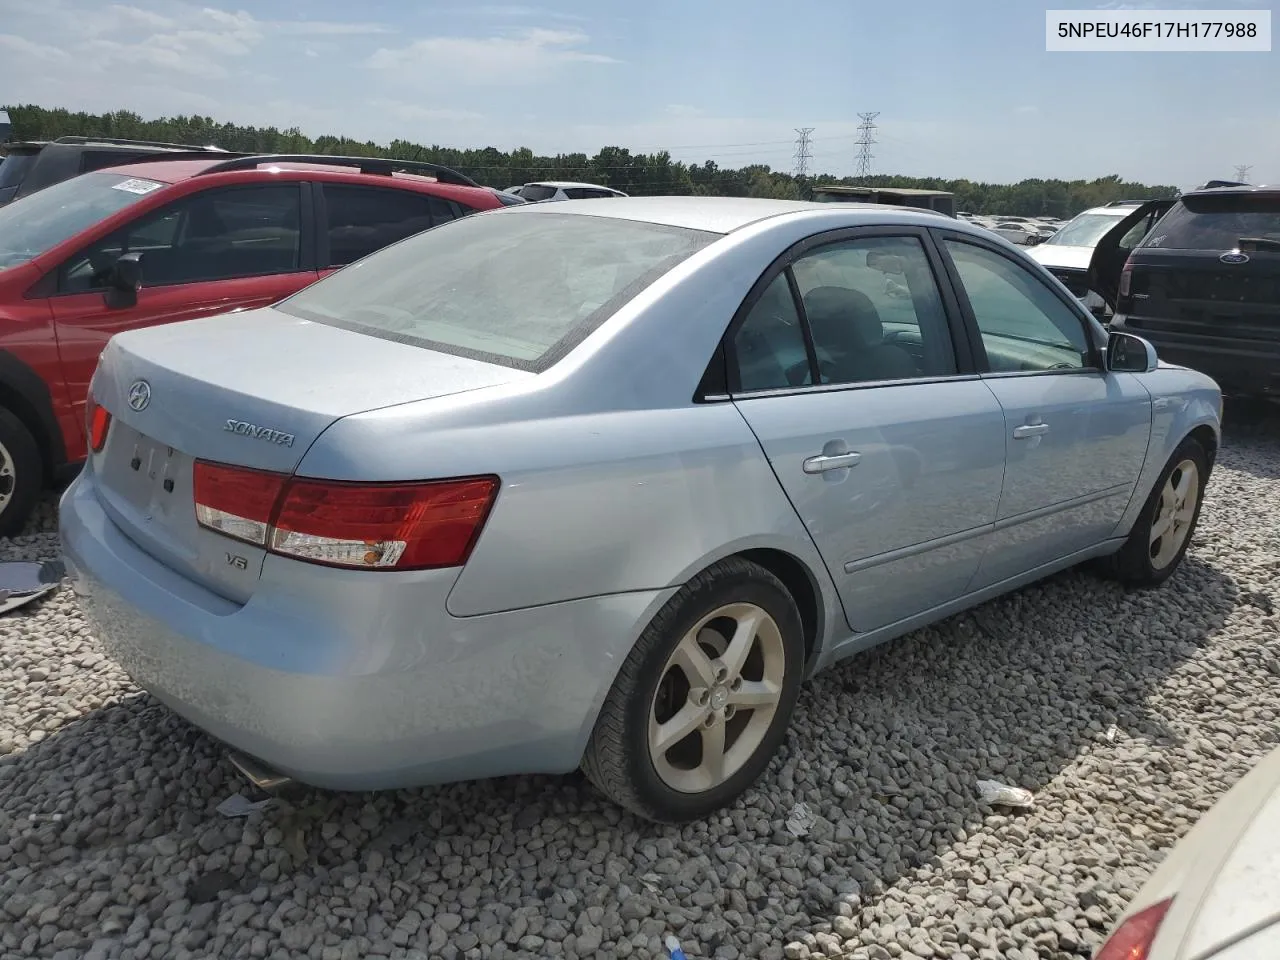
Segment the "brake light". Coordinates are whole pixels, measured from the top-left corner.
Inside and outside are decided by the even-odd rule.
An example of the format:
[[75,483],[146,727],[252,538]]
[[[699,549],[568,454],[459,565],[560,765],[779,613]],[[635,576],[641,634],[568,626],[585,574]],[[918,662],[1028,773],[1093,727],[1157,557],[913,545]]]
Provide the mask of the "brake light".
[[1130,293],[1133,266],[1131,257],[1127,258],[1120,274],[1118,291],[1119,297],[1128,297]]
[[315,480],[197,461],[193,472],[196,518],[201,526],[233,538],[265,547],[268,551],[312,563],[348,568],[409,570],[459,566],[466,562],[492,507],[500,481],[494,476],[405,483],[361,483]]
[[1144,909],[1125,920],[1102,946],[1093,960],[1147,960],[1160,926],[1172,903],[1172,898],[1168,898]]
[[111,415],[106,409],[97,404],[93,396],[89,395],[87,399],[86,410],[86,420],[91,452],[97,453],[101,451],[105,445],[111,421]]

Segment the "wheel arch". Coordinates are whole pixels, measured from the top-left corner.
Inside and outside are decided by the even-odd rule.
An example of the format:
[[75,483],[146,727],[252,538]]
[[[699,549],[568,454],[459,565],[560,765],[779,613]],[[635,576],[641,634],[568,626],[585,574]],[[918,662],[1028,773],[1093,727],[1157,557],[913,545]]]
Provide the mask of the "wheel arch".
[[53,480],[56,472],[66,463],[65,442],[55,414],[49,386],[35,371],[16,355],[8,351],[0,350],[0,405],[10,410],[31,432],[41,453],[46,485]]

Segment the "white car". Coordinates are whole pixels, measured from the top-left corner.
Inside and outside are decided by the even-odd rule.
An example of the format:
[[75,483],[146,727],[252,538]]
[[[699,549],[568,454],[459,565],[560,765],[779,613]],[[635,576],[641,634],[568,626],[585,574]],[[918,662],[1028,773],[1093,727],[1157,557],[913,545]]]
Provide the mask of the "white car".
[[597,184],[578,182],[556,181],[540,181],[525,184],[518,188],[518,192],[513,188],[505,192],[515,192],[526,200],[532,202],[559,200],[626,197],[626,193]]
[[[1105,237],[1109,246],[1114,245],[1121,262],[1173,204],[1173,200],[1150,201],[1117,201],[1082,212],[1042,242],[1028,251],[1029,255],[1046,267],[1097,316],[1104,319],[1108,310],[1108,300],[1115,296],[1110,290],[1099,290],[1096,276],[1091,276],[1090,267],[1096,251]],[[1110,272],[1118,275],[1118,262]]]
[[1265,757],[1219,800],[1169,852],[1128,907],[1106,943],[1095,956],[1096,960],[1272,960],[1280,955],[1280,750]]

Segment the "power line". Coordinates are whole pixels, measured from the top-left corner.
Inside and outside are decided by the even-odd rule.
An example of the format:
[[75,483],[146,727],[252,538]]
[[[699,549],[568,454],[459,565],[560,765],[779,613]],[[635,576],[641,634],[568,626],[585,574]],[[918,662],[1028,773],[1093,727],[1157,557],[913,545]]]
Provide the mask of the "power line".
[[1249,181],[1248,175],[1250,170],[1252,169],[1252,165],[1237,165],[1235,168],[1236,176],[1236,180],[1241,182],[1248,183]]
[[809,164],[813,158],[810,149],[810,138],[815,128],[810,126],[803,128],[795,128],[798,135],[796,142],[794,175],[797,179],[808,176]]
[[858,128],[859,136],[856,142],[859,148],[856,157],[856,175],[860,180],[869,176],[873,157],[871,146],[877,142],[874,138],[876,127],[875,120],[878,116],[879,111],[858,114],[861,121]]

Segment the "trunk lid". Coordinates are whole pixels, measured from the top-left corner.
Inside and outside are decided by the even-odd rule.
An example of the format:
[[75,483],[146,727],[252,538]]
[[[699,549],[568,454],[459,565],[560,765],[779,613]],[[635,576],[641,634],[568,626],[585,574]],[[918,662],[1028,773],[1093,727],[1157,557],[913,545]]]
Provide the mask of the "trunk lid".
[[369,410],[504,384],[533,374],[320,324],[264,308],[121,333],[108,342],[93,383],[93,397],[112,417],[105,447],[91,458],[99,495],[115,523],[141,548],[172,569],[235,602],[246,602],[259,578],[265,551],[204,529],[195,522],[192,467],[196,458],[266,471],[292,473],[313,441],[337,419]]

